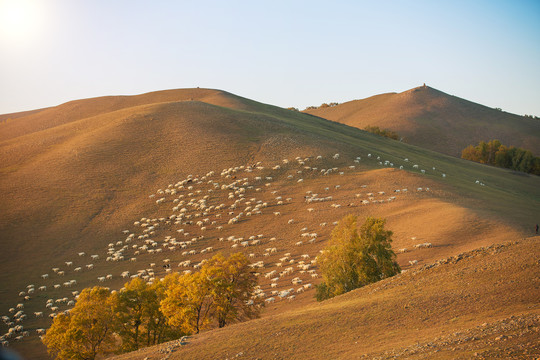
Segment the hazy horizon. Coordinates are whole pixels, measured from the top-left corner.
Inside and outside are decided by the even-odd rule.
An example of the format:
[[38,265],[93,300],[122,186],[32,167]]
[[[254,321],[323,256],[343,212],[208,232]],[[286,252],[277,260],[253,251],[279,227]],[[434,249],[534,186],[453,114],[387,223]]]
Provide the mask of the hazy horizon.
[[540,3],[533,1],[510,2],[492,1],[438,3],[426,1],[378,3],[343,1],[330,4],[318,1],[255,3],[245,1],[221,2],[216,1],[147,3],[142,1],[92,2],[57,0],[0,0],[0,48],[2,52],[0,59],[0,113],[4,114],[58,105],[71,100],[110,95],[131,95],[167,89],[199,87],[220,89],[276,106],[303,108],[325,102],[343,102],[389,92],[400,92],[423,84],[480,104],[518,114],[540,115]]

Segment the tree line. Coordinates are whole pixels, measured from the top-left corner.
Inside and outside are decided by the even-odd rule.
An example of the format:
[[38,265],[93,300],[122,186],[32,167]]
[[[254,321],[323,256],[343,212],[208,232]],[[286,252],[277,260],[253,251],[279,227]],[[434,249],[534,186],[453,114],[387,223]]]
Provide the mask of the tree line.
[[[249,261],[243,253],[232,254],[227,258],[219,253],[203,264],[199,271],[194,273],[172,273],[157,281],[148,283],[138,277],[133,278],[119,291],[111,291],[107,288],[98,286],[84,289],[79,296],[73,309],[68,312],[58,314],[42,339],[50,355],[60,360],[75,359],[94,359],[105,354],[130,352],[145,347],[180,338],[185,335],[196,334],[203,330],[217,327],[221,328],[231,323],[258,317],[263,305],[263,300],[256,296],[257,278]],[[397,274],[401,271],[391,247],[393,232],[385,229],[385,219],[367,217],[361,226],[357,216],[349,215],[341,220],[332,232],[329,244],[316,259],[324,281],[316,287],[316,300],[322,301]]]
[[236,253],[227,258],[219,253],[206,262],[197,273],[172,273],[153,283],[148,283],[137,277],[126,283],[124,288],[117,292],[99,286],[84,289],[78,297],[75,307],[68,312],[58,314],[42,340],[47,347],[49,354],[60,360],[69,359],[93,359],[99,355],[111,353],[122,353],[176,339],[184,335],[196,334],[202,330],[213,327],[222,327],[237,321],[258,317],[262,306],[262,301],[253,295],[257,282],[256,276],[251,270],[249,260],[241,253]]
[[488,142],[481,141],[477,146],[470,145],[462,151],[461,158],[481,163],[537,175],[540,175],[540,157],[535,157],[531,151],[511,146],[509,147],[504,145],[498,140],[491,140]]
[[371,133],[381,136],[389,138],[395,140],[400,140],[400,136],[396,133],[390,130],[386,129],[381,129],[377,126],[367,126],[363,129]]

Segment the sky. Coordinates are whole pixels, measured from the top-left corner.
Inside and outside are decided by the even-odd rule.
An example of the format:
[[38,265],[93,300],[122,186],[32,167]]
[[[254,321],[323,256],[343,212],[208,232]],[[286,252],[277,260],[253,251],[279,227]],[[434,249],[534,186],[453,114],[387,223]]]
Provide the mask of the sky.
[[424,84],[468,100],[514,113],[540,116],[540,0],[409,1],[320,1],[314,0],[228,1],[54,0],[0,0],[0,114],[53,106],[72,100],[109,95],[131,95],[166,89],[200,87],[220,89],[258,101],[283,107],[303,108],[325,102],[343,102],[389,92],[401,92]]

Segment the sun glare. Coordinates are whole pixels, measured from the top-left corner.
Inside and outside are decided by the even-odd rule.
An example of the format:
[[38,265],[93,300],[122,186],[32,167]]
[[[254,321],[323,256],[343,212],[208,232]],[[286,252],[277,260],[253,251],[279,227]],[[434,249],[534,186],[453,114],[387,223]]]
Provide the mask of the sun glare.
[[5,41],[10,41],[21,42],[30,40],[33,37],[37,35],[40,28],[42,17],[42,10],[41,2],[36,0],[0,0],[0,38]]

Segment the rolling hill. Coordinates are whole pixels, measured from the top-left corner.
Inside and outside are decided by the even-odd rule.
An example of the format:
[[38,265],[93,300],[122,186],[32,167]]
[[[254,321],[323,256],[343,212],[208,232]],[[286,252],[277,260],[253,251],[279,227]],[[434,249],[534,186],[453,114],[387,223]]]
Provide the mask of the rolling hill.
[[[385,217],[395,234],[394,247],[411,249],[416,243],[430,241],[434,247],[421,251],[406,251],[397,258],[403,268],[411,268],[409,260],[417,260],[421,265],[483,246],[520,237],[530,231],[540,204],[540,185],[537,177],[469,162],[419,147],[382,138],[337,122],[260,103],[222,91],[205,89],[184,89],[151,93],[130,97],[108,97],[80,100],[49,108],[21,114],[10,114],[10,121],[0,123],[0,192],[3,198],[0,213],[0,262],[0,316],[23,300],[17,295],[31,284],[48,287],[46,291],[35,293],[25,304],[25,312],[44,311],[46,299],[72,298],[72,291],[97,284],[97,277],[111,274],[113,279],[105,285],[119,289],[125,281],[119,275],[126,270],[134,273],[167,258],[174,264],[189,258],[195,263],[208,257],[199,251],[210,246],[227,253],[238,250],[219,238],[262,236],[262,245],[240,249],[265,262],[264,272],[275,268],[279,258],[288,253],[298,261],[303,253],[314,257],[328,240],[333,223],[348,213]],[[202,198],[205,193],[212,208],[205,215],[191,207],[187,213],[195,218],[207,217],[210,224],[204,232],[199,224],[171,222],[176,201]],[[45,357],[34,330],[51,324],[48,318],[30,318],[24,323],[33,335],[14,346],[30,358]],[[139,249],[144,239],[128,245],[124,230],[136,237],[146,234],[135,222],[158,224],[152,237],[162,252],[147,252]],[[312,292],[306,291],[293,301],[278,303],[264,313],[268,316],[287,310],[300,309],[314,301]],[[197,254],[188,256],[169,248],[166,237],[185,240],[201,236],[205,239],[190,245]],[[125,256],[137,261],[107,261],[109,244],[126,247]],[[245,215],[244,202],[267,204],[260,214]],[[305,197],[308,191],[333,199],[308,205]],[[303,228],[318,235],[313,242],[302,241]],[[244,212],[242,220],[232,226],[228,220]],[[269,281],[261,278],[261,286],[269,292]],[[53,267],[61,268],[65,276],[53,273]],[[156,268],[156,277],[164,276],[164,269]],[[65,286],[65,282],[74,279],[77,286]],[[179,235],[179,227],[192,235]],[[100,259],[90,260],[88,254],[96,254]],[[266,256],[267,248],[277,248]],[[290,286],[285,278],[282,288]],[[84,270],[92,262],[94,269]]]
[[349,101],[335,106],[307,110],[304,112],[362,129],[368,126],[376,126],[396,132],[408,143],[457,157],[461,156],[461,151],[469,145],[475,145],[482,141],[498,139],[504,144],[524,148],[532,151],[536,156],[540,155],[540,121],[516,115],[491,108],[456,97],[427,86],[423,86],[399,93],[390,93],[373,96],[365,99]]
[[320,303],[196,335],[181,342],[175,341],[116,357],[117,360],[139,360],[164,356],[170,359],[258,358],[263,359],[397,359],[466,359],[475,358],[486,359],[537,358],[540,354],[538,337],[540,321],[538,262],[539,251],[536,245],[538,237],[481,248],[427,265],[417,270],[399,275]]

